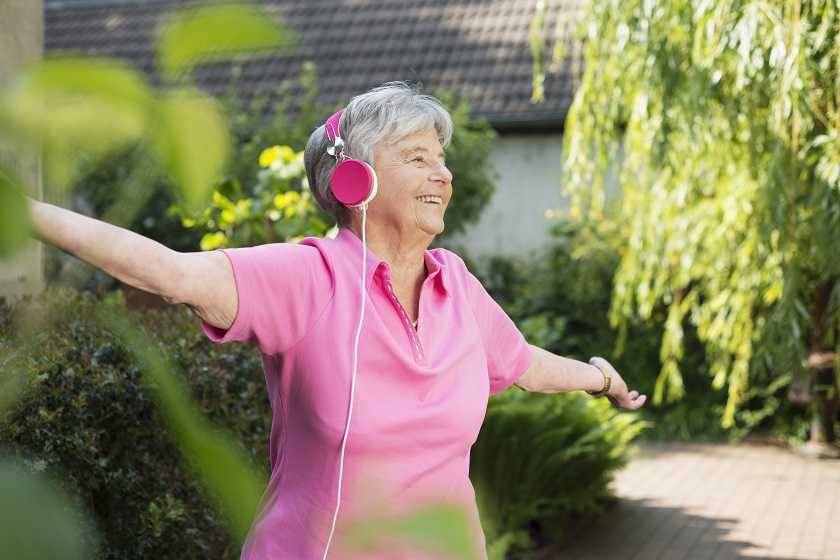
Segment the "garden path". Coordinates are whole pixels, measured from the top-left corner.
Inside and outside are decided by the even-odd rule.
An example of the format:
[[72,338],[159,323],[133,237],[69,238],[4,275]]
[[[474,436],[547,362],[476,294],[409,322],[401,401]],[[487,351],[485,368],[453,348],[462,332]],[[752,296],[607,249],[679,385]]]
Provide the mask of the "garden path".
[[617,474],[612,484],[619,501],[608,513],[570,538],[565,546],[541,549],[537,560],[611,560],[723,560],[735,558],[766,558],[824,560],[840,560],[840,460],[809,458],[778,446],[754,443],[737,444],[638,443],[628,466]]

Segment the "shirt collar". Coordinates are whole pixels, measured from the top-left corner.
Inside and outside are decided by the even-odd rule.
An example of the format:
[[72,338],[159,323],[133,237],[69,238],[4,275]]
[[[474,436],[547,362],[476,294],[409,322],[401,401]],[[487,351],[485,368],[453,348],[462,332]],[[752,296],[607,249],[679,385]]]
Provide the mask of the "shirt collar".
[[[432,277],[435,285],[443,294],[450,295],[448,286],[449,280],[445,264],[437,259],[434,253],[429,250],[425,250],[424,255],[425,264],[428,271],[428,277]],[[385,279],[390,280],[390,265],[385,261],[379,258],[371,251],[369,247],[365,247],[366,253],[366,285],[369,290],[373,277],[378,273]],[[363,244],[361,239],[350,229],[346,227],[340,227],[335,239],[339,244],[353,255],[354,260],[361,260]]]

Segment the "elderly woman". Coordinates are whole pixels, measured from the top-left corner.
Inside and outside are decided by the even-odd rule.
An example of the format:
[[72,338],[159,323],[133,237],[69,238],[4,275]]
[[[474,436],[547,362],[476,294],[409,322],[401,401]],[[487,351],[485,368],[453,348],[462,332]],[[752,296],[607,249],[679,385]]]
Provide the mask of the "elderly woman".
[[[346,557],[335,520],[386,505],[396,512],[427,501],[446,500],[466,508],[473,532],[477,557],[486,557],[473,488],[468,477],[470,452],[483,421],[489,397],[515,384],[524,390],[551,393],[579,390],[606,396],[619,408],[638,409],[646,398],[631,390],[609,363],[596,357],[589,364],[562,357],[528,344],[521,333],[454,252],[427,247],[444,229],[445,211],[453,195],[453,178],[443,156],[454,126],[446,109],[435,99],[398,82],[389,83],[353,98],[346,108],[312,133],[304,155],[310,187],[320,205],[335,216],[339,227],[336,238],[306,238],[296,244],[284,243],[182,254],[129,231],[46,204],[31,202],[36,234],[127,283],[190,307],[200,318],[203,331],[213,342],[250,341],[260,348],[273,417],[270,441],[271,477],[263,503],[242,551],[242,559]],[[360,178],[365,188],[376,185],[375,196],[359,205],[343,204],[336,199],[335,168],[349,158],[369,163],[374,173]],[[419,557],[417,552],[390,550],[399,558]]]

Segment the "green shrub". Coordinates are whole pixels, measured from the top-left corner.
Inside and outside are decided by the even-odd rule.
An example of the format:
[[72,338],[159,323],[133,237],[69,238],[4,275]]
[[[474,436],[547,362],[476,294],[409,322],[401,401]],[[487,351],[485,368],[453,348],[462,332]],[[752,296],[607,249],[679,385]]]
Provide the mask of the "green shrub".
[[324,237],[332,221],[319,208],[310,190],[304,169],[303,152],[296,152],[288,145],[276,145],[264,150],[260,157],[261,169],[250,193],[247,197],[236,178],[227,181],[214,190],[211,204],[196,214],[190,215],[177,205],[170,207],[169,212],[180,216],[184,226],[205,231],[200,243],[201,250],[210,250],[222,247],[244,247],[268,243],[287,242],[294,243],[307,236]]
[[628,445],[645,426],[634,413],[619,413],[604,399],[594,399],[579,393],[550,395],[509,390],[491,399],[479,437],[471,452],[470,476],[475,487],[490,555],[494,558],[504,558],[507,552],[524,551],[544,542],[560,542],[573,517],[597,515],[614,499],[607,487],[616,470],[624,466],[628,459]]
[[[608,319],[612,295],[612,281],[622,248],[619,229],[607,219],[596,225],[562,221],[552,227],[552,241],[542,253],[533,258],[494,257],[475,264],[475,270],[488,290],[514,319],[530,342],[557,354],[585,360],[594,355],[604,356],[613,363],[632,388],[651,396],[660,367],[659,351],[665,317],[662,310],[655,310],[649,323],[635,321],[623,336],[610,326]],[[726,393],[712,389],[703,347],[689,324],[685,327],[685,355],[682,366],[686,394],[682,400],[655,406],[649,401],[640,411],[642,417],[653,426],[642,433],[641,438],[650,440],[715,441],[738,441],[753,433],[765,434],[781,439],[801,440],[803,431],[801,415],[786,399],[787,382],[759,383],[747,393],[742,410],[737,411],[735,425],[729,430],[722,429],[720,424],[726,401]]]
[[15,455],[35,470],[53,475],[92,513],[104,541],[100,558],[115,559],[178,558],[238,558],[239,546],[231,540],[221,516],[185,462],[158,411],[151,390],[142,382],[139,367],[120,341],[93,322],[94,307],[111,304],[118,313],[129,314],[132,322],[143,327],[149,343],[172,358],[191,390],[193,400],[213,423],[234,434],[248,455],[267,472],[266,446],[270,417],[258,353],[243,345],[218,346],[208,342],[197,327],[197,320],[184,309],[131,312],[118,301],[100,301],[89,294],[60,290],[52,290],[35,300],[0,309],[0,350],[5,361],[24,345],[18,337],[23,315],[37,309],[48,309],[51,324],[34,332],[31,342],[37,350],[11,360],[26,378],[23,395],[0,417],[0,444],[4,453]]

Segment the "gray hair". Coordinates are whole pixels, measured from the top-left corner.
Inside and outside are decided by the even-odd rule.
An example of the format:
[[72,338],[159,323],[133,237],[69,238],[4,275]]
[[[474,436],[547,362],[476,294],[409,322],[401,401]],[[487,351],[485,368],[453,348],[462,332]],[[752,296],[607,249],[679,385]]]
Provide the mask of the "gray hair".
[[[446,147],[451,140],[453,129],[452,117],[441,102],[432,96],[422,94],[416,89],[404,82],[397,81],[387,83],[352,98],[340,119],[339,134],[345,143],[344,152],[350,157],[362,160],[373,165],[374,149],[382,144],[391,145],[414,133],[434,128],[442,146]],[[325,151],[332,143],[326,135],[325,126],[321,124],[310,136],[304,152],[304,163],[310,189],[321,208],[336,218],[339,225],[346,226],[350,220],[350,210],[335,199],[329,185],[330,178],[338,162]]]

